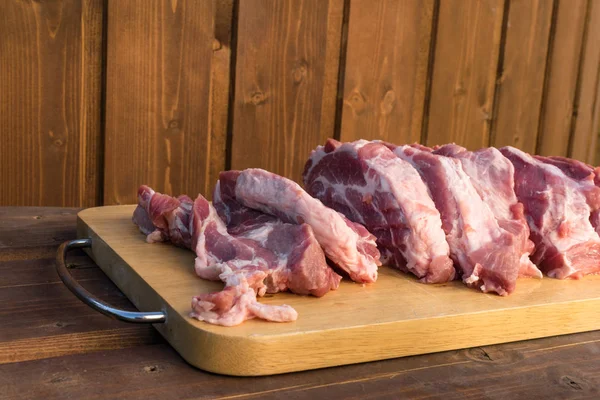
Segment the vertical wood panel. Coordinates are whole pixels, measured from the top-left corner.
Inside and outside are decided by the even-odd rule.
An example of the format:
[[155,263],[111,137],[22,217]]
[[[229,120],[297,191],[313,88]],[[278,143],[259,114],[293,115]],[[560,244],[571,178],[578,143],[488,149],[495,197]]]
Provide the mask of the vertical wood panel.
[[210,192],[208,197],[212,197],[212,192],[215,178],[219,172],[228,167],[227,162],[227,150],[229,129],[228,125],[230,116],[229,111],[229,104],[232,91],[232,77],[231,70],[232,46],[234,18],[234,0],[216,0],[215,29],[215,40],[213,44],[212,77],[210,106],[212,111],[211,120],[211,142],[219,146],[217,154],[210,159],[208,188]]
[[403,1],[389,0],[356,0],[351,2],[349,24],[347,54],[345,68],[344,97],[341,131],[341,139],[347,141],[361,139],[379,139],[397,143],[411,143],[420,140],[424,110],[425,94],[433,18],[434,0],[407,0]]
[[587,7],[587,0],[574,0],[570,1],[558,0],[547,68],[544,98],[543,102],[540,129],[538,137],[537,153],[544,155],[567,156],[572,123],[574,99],[576,90]]
[[245,0],[239,2],[239,13],[236,60],[236,74],[233,128],[232,168],[261,167],[299,181],[304,164],[310,151],[333,135],[337,89],[336,85],[339,60],[343,7],[343,0]]
[[97,205],[100,201],[101,151],[100,112],[101,90],[102,20],[102,0],[64,0],[52,2],[0,1],[0,142],[0,205],[89,206]]
[[[107,204],[135,203],[137,187],[141,184],[148,184],[160,191],[171,194],[187,193],[192,196],[202,193],[210,197],[217,175],[225,166],[226,120],[226,95],[228,84],[228,69],[229,51],[228,29],[217,26],[220,38],[215,38],[215,18],[218,9],[216,1],[171,0],[153,1],[109,1],[108,20],[108,45],[106,125],[106,162],[104,199]],[[219,21],[226,21],[227,10],[221,10]],[[226,7],[232,3],[220,1],[218,7]]]
[[504,0],[443,0],[440,4],[431,90],[426,144],[433,145],[454,142],[472,149],[488,146],[492,116],[495,86],[501,38],[504,9]]
[[599,131],[597,119],[600,107],[599,91],[600,65],[600,1],[591,1],[587,17],[587,28],[578,84],[579,90],[575,102],[576,115],[574,118],[570,157],[576,158],[589,163],[595,163],[596,142]]
[[500,147],[509,145],[517,147],[527,152],[535,153],[544,83],[544,75],[547,59],[550,29],[552,21],[553,2],[546,0],[510,0],[510,4],[506,32],[506,38],[501,75],[497,82],[496,97],[496,108],[490,145]]

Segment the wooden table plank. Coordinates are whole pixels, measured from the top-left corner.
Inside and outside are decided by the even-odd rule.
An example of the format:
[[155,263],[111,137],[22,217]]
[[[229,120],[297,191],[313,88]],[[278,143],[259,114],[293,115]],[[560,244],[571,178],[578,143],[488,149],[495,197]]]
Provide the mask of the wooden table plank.
[[[2,325],[0,332],[0,364],[104,349],[121,348],[163,342],[160,336],[151,326],[132,326],[112,320],[91,309],[76,298],[64,285],[56,273],[54,258],[59,244],[65,240],[75,238],[75,209],[45,208],[14,208],[0,208],[0,304],[0,318]],[[71,271],[74,277],[88,290],[110,304],[127,309],[136,309],[86,254],[80,251],[69,255],[68,263],[76,266]]]
[[[153,344],[156,333],[149,327],[138,327],[108,319],[83,305],[68,290],[56,283],[51,259],[38,257],[39,253],[29,250],[37,243],[57,247],[45,234],[61,234],[72,238],[75,234],[74,210],[27,208],[0,208],[0,254],[16,254],[10,246],[20,246],[32,255],[31,261],[5,259],[0,263],[1,297],[6,285],[14,291],[6,298],[0,298],[0,358],[8,362],[10,356],[25,359],[34,354],[26,337],[18,338],[18,328],[28,332],[39,331],[40,359],[0,364],[0,399],[31,398],[56,399],[60,398],[179,399],[204,398],[238,399],[393,398],[423,398],[466,399],[597,398],[600,394],[600,331],[411,357],[290,374],[253,378],[228,377],[203,372],[190,366],[166,343]],[[119,291],[92,266],[86,256],[74,254],[69,260],[83,267],[72,272],[103,297],[125,306]],[[57,312],[44,320],[43,314],[27,316],[34,309],[20,308],[6,319],[2,311],[6,301],[13,305],[28,298],[37,305],[55,304]],[[18,239],[27,234],[27,227],[34,228],[26,248]],[[19,281],[31,288],[17,295]],[[11,354],[9,342],[15,345]]]
[[[353,399],[376,398],[423,398],[474,399],[482,397],[496,399],[539,398],[591,398],[600,393],[600,336],[597,331],[580,334],[449,352],[268,377],[247,378],[229,377],[207,373],[190,367],[167,345],[156,345],[113,351],[103,351],[85,355],[79,355],[0,366],[0,380],[13,396],[48,398],[63,397],[94,399],[101,398],[140,399],[149,397],[167,399],[209,398],[230,399],[283,399],[348,398]],[[19,383],[18,376],[29,384]]]
[[[0,263],[0,272],[2,277],[2,285],[0,289],[0,318],[3,322],[0,334],[0,342],[22,339],[31,339],[62,334],[70,334],[122,327],[127,329],[131,325],[123,325],[96,312],[80,301],[66,288],[56,273],[53,258],[32,263],[34,268],[29,269],[23,268],[24,261]],[[72,270],[74,277],[87,289],[103,300],[117,307],[136,310],[128,300],[104,274],[99,268],[92,264],[87,268],[82,270],[76,269]],[[36,275],[36,281],[28,280],[28,275]],[[20,284],[17,279],[24,279]]]
[[46,257],[54,257],[58,246],[65,240],[74,239],[76,234],[73,228],[75,226],[77,209],[42,207],[30,207],[26,208],[10,207],[0,207],[0,261],[23,259],[28,260]]

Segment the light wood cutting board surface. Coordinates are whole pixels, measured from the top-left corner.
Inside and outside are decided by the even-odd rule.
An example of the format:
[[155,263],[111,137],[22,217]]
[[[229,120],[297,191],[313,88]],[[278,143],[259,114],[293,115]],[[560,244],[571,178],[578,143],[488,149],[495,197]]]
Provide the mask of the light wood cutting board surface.
[[214,326],[188,317],[193,295],[221,290],[221,283],[202,280],[194,274],[194,253],[165,243],[149,244],[131,221],[134,205],[91,208],[80,212],[78,217],[78,236],[92,238],[93,245],[89,253],[104,271],[142,312],[162,310],[167,313],[167,323],[154,325],[179,353],[192,365],[209,371],[232,375],[263,375],[310,369],[492,344],[600,329],[600,276],[590,276],[578,281],[562,281],[551,279],[519,279],[516,291],[508,297],[480,293],[457,282],[439,285],[422,285],[413,278],[386,267],[381,267],[378,281],[374,284],[362,285],[343,280],[339,289],[319,298],[282,293],[261,298],[262,303],[292,305],[299,313],[298,321],[290,323],[276,323],[252,320],[235,327]]

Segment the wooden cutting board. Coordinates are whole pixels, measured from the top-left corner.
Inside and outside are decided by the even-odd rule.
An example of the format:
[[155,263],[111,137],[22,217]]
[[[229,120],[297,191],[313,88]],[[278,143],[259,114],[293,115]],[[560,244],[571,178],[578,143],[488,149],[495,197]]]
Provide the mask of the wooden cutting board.
[[192,296],[221,289],[221,284],[200,279],[193,273],[194,255],[191,251],[177,248],[168,244],[148,244],[131,221],[134,205],[91,208],[80,212],[78,216],[78,234],[80,238],[92,237],[93,243],[89,253],[103,270],[141,311],[164,311],[167,315],[167,323],[153,325],[189,363],[204,370],[231,375],[266,375],[435,352],[600,329],[600,276],[590,276],[578,281],[519,279],[516,292],[507,297],[480,293],[457,282],[437,285],[423,285],[412,278],[387,267],[380,268],[379,280],[374,284],[362,285],[343,280],[339,289],[319,298],[282,293],[261,298],[261,302],[272,304],[289,304],[299,312],[298,321],[291,323],[272,323],[253,319],[235,327],[214,326],[188,317]]

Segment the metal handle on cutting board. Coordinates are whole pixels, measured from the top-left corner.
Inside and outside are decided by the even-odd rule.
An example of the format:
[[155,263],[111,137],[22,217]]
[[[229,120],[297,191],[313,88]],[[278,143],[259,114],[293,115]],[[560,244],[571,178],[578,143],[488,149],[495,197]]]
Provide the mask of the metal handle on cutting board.
[[109,305],[90,293],[77,282],[70,273],[66,263],[66,255],[70,250],[78,248],[92,248],[92,239],[77,239],[64,242],[59,248],[56,259],[56,268],[59,276],[68,289],[76,295],[79,299],[92,308],[107,316],[123,321],[133,323],[164,323],[166,319],[164,312],[134,312],[115,308]]

